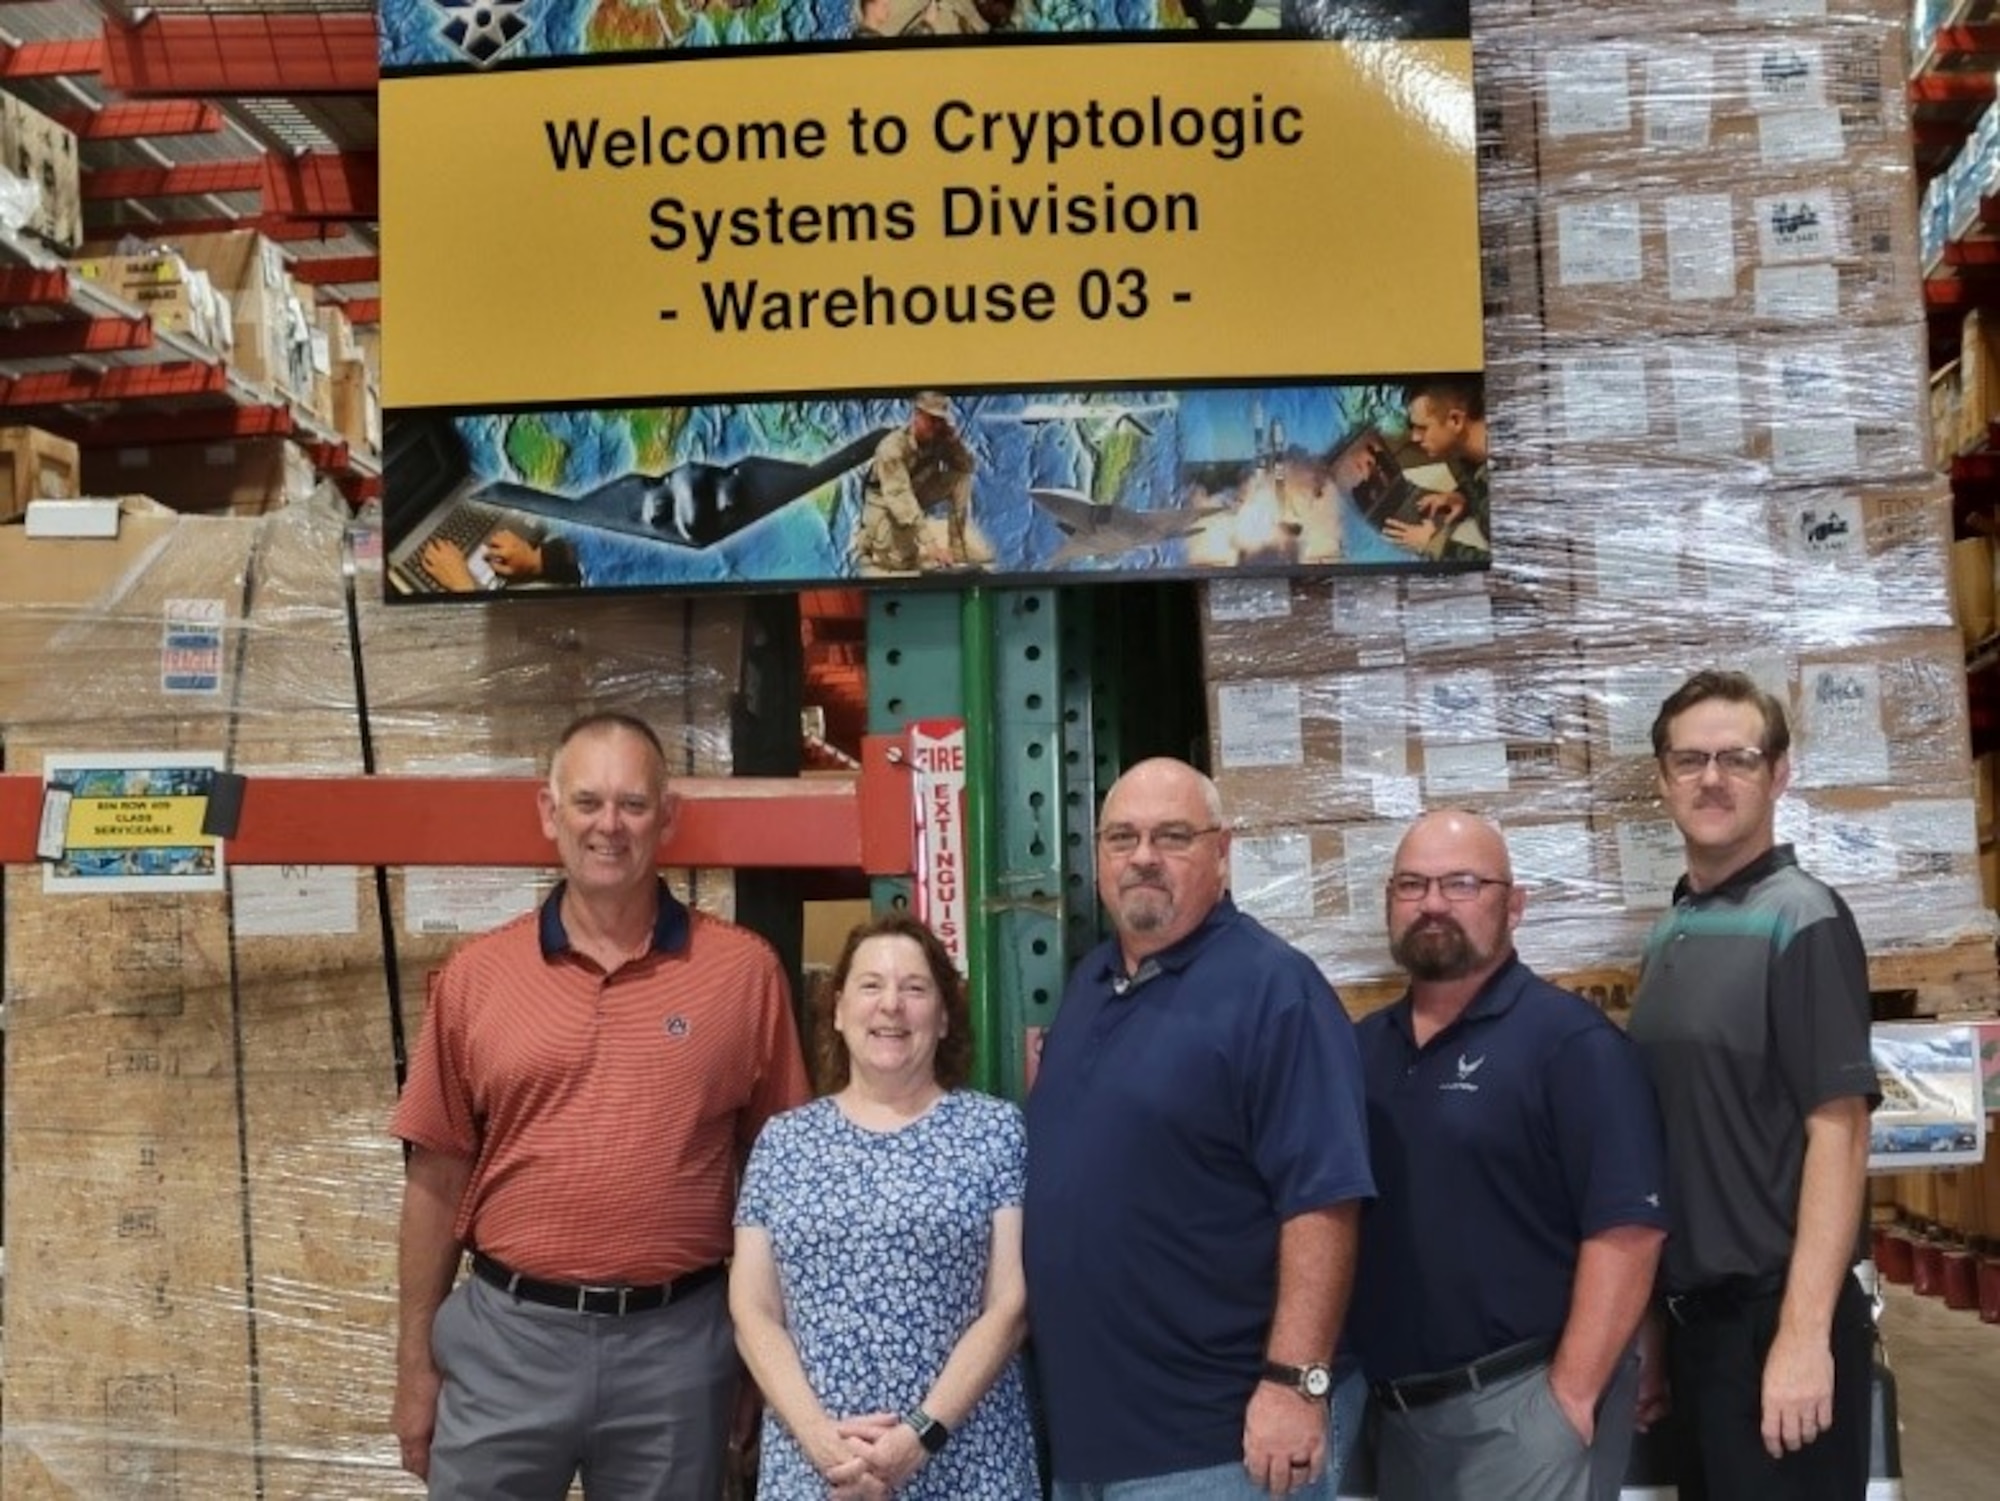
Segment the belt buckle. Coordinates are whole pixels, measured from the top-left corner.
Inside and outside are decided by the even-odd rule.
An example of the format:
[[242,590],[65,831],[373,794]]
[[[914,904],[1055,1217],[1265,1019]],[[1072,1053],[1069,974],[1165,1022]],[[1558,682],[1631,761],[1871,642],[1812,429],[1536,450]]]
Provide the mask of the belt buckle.
[[621,1316],[625,1311],[625,1303],[629,1288],[615,1286],[580,1285],[577,1289],[577,1297],[573,1311],[580,1314],[589,1311],[588,1305],[592,1296],[609,1297],[615,1295],[617,1302],[615,1312]]

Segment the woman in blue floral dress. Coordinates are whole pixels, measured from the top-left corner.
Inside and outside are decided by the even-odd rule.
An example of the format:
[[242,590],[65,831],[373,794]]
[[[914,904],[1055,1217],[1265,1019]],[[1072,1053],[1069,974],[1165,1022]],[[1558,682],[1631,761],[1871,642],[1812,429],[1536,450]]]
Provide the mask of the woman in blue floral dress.
[[1041,1494],[1018,1351],[1026,1328],[1020,1233],[1026,1143],[1016,1106],[960,1087],[970,1072],[971,1035],[963,982],[940,940],[916,919],[895,913],[855,928],[815,1009],[815,1045],[825,1096],[769,1122],[754,1146],[738,1206],[730,1298],[739,1348],[766,1401],[758,1484],[759,1501],[881,1501],[1032,1501]]

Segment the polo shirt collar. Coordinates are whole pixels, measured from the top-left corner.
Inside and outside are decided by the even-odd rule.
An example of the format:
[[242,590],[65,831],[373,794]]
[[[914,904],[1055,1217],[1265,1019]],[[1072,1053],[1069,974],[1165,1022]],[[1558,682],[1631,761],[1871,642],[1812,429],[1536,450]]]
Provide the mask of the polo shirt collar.
[[1123,954],[1115,937],[1107,943],[1097,979],[1117,995],[1136,993],[1145,982],[1163,973],[1175,973],[1185,968],[1221,930],[1237,921],[1238,914],[1230,894],[1226,890],[1200,924],[1177,943],[1145,958],[1134,975],[1128,976],[1123,967]]
[[[1510,952],[1509,956],[1488,978],[1457,1018],[1432,1039],[1432,1046],[1440,1038],[1453,1034],[1468,1022],[1499,1016],[1512,1009],[1530,978],[1530,972],[1516,952]],[[1414,1047],[1413,1004],[1407,990],[1392,1011],[1392,1022],[1407,1043]]]
[[[674,897],[664,881],[658,881],[658,906],[649,951],[661,954],[674,954],[686,949],[691,927],[688,909]],[[539,943],[544,959],[550,959],[571,949],[572,945],[561,917],[561,902],[568,883],[563,881],[557,884],[540,909],[538,928]]]
[[1678,906],[1683,900],[1736,902],[1742,900],[1749,890],[1777,871],[1797,864],[1794,845],[1780,842],[1735,872],[1716,886],[1699,893],[1692,889],[1685,873],[1677,882],[1673,894],[1673,903]]

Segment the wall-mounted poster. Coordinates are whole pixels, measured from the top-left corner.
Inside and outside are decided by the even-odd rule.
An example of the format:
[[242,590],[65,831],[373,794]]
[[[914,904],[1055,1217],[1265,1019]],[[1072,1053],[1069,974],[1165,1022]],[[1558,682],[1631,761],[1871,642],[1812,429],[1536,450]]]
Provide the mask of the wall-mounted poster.
[[387,585],[399,599],[485,598],[522,590],[789,589],[833,581],[959,582],[1480,567],[1491,550],[1468,6],[1231,1],[835,0],[655,8],[387,0],[382,9]]
[[1884,1095],[1871,1120],[1870,1170],[1895,1172],[1980,1163],[1984,1156],[1986,1111],[1976,1028],[1967,1024],[1879,1024],[1872,1031],[1872,1051]]

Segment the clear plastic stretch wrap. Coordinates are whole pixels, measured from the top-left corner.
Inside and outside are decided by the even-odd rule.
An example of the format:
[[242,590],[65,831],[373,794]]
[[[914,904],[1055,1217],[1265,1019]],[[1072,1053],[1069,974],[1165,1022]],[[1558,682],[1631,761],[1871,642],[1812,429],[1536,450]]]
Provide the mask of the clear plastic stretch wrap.
[[[0,1495],[85,1501],[250,1497],[367,1501],[418,1494],[389,1435],[402,1153],[386,1132],[397,1086],[397,1037],[415,1047],[428,973],[460,937],[521,909],[548,889],[545,871],[236,867],[219,894],[49,893],[38,867],[5,870],[6,1429],[0,1443]],[[247,520],[133,513],[114,542],[0,538],[0,718],[8,770],[35,773],[49,754],[211,753],[248,778],[362,772],[364,727],[380,771],[534,775],[563,723],[593,706],[632,709],[656,725],[684,773],[727,774],[741,607],[730,601],[601,600],[387,611],[367,535],[350,596],[342,568],[346,508],[334,500]],[[163,691],[163,622],[190,601],[208,601],[221,638],[220,678],[212,692]],[[730,908],[726,873],[669,873],[705,907]],[[359,677],[349,642],[355,623],[364,649]]]
[[1234,826],[1233,884],[1240,903],[1315,956],[1357,1010],[1400,989],[1387,946],[1382,882],[1400,834],[1417,810],[1452,803],[1488,812],[1504,827],[1529,904],[1518,944],[1526,960],[1616,1007],[1683,861],[1655,787],[1649,728],[1664,695],[1705,665],[1749,669],[1791,707],[1794,777],[1778,832],[1852,903],[1874,956],[1983,948],[1988,972],[1994,919],[1982,896],[1962,640],[1953,627],[1950,494],[1933,469],[1907,91],[1907,6],[1839,0],[1719,0],[1699,5],[1485,6],[1474,14],[1494,543],[1491,572],[1444,579],[1222,584],[1207,588],[1203,609],[1214,769]]

